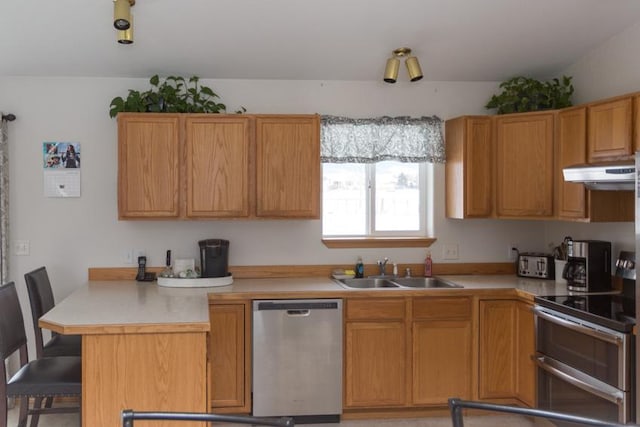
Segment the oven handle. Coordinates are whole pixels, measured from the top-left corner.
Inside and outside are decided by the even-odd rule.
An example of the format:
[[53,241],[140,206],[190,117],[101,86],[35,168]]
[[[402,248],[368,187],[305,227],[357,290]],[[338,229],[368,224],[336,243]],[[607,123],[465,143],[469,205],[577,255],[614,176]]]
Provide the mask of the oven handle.
[[590,328],[582,325],[550,314],[534,306],[534,314],[541,318],[568,328],[600,340],[613,344],[617,346],[621,345],[622,338],[618,336]]
[[540,356],[535,358],[536,364],[542,369],[555,376],[560,378],[574,386],[594,395],[598,396],[619,406],[624,401],[620,391],[608,393],[597,386],[576,378],[560,369],[557,367],[550,365],[546,360],[545,356]]

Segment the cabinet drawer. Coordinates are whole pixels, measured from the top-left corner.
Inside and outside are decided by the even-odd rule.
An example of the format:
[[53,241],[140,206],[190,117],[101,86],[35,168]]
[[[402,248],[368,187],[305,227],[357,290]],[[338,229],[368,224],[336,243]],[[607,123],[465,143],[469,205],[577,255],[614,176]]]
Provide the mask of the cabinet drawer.
[[397,298],[393,299],[386,299],[376,298],[374,299],[352,300],[347,300],[346,317],[347,320],[380,319],[398,319],[403,320],[405,316],[405,300]]
[[413,315],[414,319],[466,319],[470,318],[472,309],[471,298],[463,297],[426,297],[422,298],[415,298],[413,301]]

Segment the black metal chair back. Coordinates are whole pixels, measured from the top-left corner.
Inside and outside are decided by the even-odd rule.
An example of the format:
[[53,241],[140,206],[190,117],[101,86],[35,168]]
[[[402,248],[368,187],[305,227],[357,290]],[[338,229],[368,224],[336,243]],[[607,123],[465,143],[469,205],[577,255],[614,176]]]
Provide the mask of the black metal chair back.
[[256,425],[278,427],[294,427],[294,423],[293,419],[289,417],[269,418],[246,416],[223,415],[206,413],[172,412],[138,412],[130,409],[122,410],[123,427],[134,427],[134,420],[160,420],[213,422],[220,422],[240,424]]
[[[81,396],[81,357],[47,357],[28,362],[27,342],[24,321],[14,281],[0,287],[0,374],[2,378],[0,385],[0,427],[6,427],[8,414],[7,397],[21,397],[19,421],[19,426],[25,426],[28,415],[32,415],[32,427],[37,426],[38,418],[41,413],[67,413],[80,411],[80,406],[59,408],[47,407],[41,408],[36,403],[33,408],[29,408],[29,398],[32,397],[39,401],[43,398],[62,396]],[[5,360],[17,351],[19,352],[20,370],[7,381]]]
[[615,427],[629,427],[636,424],[623,424],[568,414],[545,410],[526,408],[473,401],[467,401],[456,398],[450,398],[448,402],[450,410],[453,427],[464,427],[463,414],[463,409],[471,409],[497,412],[515,414],[531,417],[537,417],[555,421],[569,422],[576,426]]
[[38,324],[39,318],[52,309],[55,305],[54,297],[50,281],[45,267],[44,266],[25,274],[24,276],[29,297],[35,338],[36,357],[65,356],[81,356],[81,337],[76,335],[59,335],[52,331],[52,339],[45,343],[42,330]]

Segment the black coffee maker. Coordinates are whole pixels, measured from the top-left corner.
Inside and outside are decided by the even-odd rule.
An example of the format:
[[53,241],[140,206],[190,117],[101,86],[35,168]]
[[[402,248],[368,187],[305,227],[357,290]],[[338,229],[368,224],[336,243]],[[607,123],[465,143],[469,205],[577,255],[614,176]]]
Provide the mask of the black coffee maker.
[[571,291],[591,292],[608,291],[612,289],[611,278],[611,243],[606,241],[590,240],[576,240],[567,242],[567,253],[568,259],[562,277],[567,280],[567,289]]
[[201,262],[201,277],[205,278],[212,277],[223,277],[228,276],[228,257],[229,241],[220,239],[207,239],[198,242],[200,248]]

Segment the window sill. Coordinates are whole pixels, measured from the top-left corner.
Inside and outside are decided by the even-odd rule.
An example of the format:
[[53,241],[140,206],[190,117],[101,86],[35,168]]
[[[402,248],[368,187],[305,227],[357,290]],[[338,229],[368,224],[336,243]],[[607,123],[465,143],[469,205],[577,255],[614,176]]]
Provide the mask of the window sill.
[[322,239],[323,244],[329,248],[395,248],[418,247],[429,247],[437,240],[436,238],[414,237],[354,237],[352,238],[326,238]]

